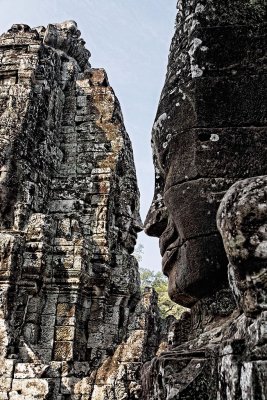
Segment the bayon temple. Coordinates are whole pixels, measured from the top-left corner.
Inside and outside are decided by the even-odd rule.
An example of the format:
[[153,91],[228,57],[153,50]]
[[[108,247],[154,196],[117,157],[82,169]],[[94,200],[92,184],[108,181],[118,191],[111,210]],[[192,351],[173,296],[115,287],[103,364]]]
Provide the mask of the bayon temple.
[[[266,53],[266,5],[264,0],[178,0],[175,33],[171,44],[166,77],[152,131],[152,147],[155,170],[155,194],[145,221],[141,221],[139,213],[139,195],[131,142],[125,128],[120,105],[103,68],[92,68],[89,62],[90,54],[74,20],[32,28],[24,24],[16,24],[0,36],[0,400],[263,400],[267,397],[267,210]],[[142,294],[137,261],[133,254],[138,232],[144,229],[149,236],[158,236],[164,274],[168,277],[169,295],[173,301],[187,308],[181,318],[164,320],[159,312],[156,293],[148,287]]]

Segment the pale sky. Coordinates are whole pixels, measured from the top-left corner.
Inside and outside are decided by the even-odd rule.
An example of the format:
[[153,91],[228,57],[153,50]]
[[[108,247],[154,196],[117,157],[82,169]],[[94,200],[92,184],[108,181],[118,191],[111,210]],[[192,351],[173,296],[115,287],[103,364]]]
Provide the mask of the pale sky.
[[[152,127],[161,91],[165,77],[169,48],[174,29],[177,0],[29,0],[0,0],[0,29],[1,33],[10,28],[13,23],[26,23],[32,27],[71,19],[76,21],[88,48],[92,54],[90,61],[93,67],[103,67],[107,72],[110,83],[119,99],[124,117],[125,124],[133,145],[139,187],[141,194],[141,216],[144,220],[153,195],[154,181],[154,175],[150,143]],[[137,242],[144,244],[144,252],[141,266],[157,270],[161,270],[161,259],[158,247],[158,239],[148,237],[142,232]]]

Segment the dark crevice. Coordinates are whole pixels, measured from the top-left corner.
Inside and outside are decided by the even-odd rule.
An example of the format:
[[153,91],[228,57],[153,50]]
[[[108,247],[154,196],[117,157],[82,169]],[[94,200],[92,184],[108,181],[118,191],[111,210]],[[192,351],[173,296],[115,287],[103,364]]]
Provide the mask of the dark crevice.
[[[168,187],[164,192],[165,195],[169,190],[175,186],[185,184],[183,183],[187,183],[199,181],[202,179],[213,180],[217,181],[221,180],[221,179],[230,181],[233,180],[233,183],[230,183],[230,185],[228,188],[235,182],[239,180],[242,180],[242,178],[232,177],[209,177],[196,175],[194,178],[185,179],[175,183],[169,186]],[[224,191],[220,191],[222,192],[215,192],[218,193],[223,193]],[[225,191],[229,189],[226,188]]]
[[206,234],[200,234],[191,236],[185,239],[181,239],[181,243],[180,241],[179,245],[173,247],[172,250],[176,248],[178,249],[185,245],[185,244],[191,240],[193,240],[201,238],[210,237],[216,235],[220,236],[219,235],[219,231],[215,230],[217,231],[211,231],[210,233]]

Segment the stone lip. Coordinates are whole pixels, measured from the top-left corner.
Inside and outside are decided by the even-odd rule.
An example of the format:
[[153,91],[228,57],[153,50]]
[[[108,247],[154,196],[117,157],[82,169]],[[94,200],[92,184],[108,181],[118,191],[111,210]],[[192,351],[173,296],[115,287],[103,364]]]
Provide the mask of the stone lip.
[[86,67],[90,67],[89,60],[91,55],[90,51],[85,48],[85,42],[81,37],[80,39],[81,33],[77,27],[77,23],[71,20],[69,21],[65,21],[61,23],[48,24],[47,28],[40,26],[35,28],[31,28],[25,24],[13,24],[11,28],[8,30],[8,34],[13,35],[32,34],[36,35],[35,39],[41,39],[44,44],[53,48],[57,50],[60,50],[76,60],[82,71],[86,70]]

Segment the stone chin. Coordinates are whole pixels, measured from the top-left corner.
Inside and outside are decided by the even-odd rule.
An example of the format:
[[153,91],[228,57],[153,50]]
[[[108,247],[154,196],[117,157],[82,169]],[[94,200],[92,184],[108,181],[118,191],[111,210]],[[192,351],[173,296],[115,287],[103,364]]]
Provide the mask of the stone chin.
[[180,287],[179,281],[178,283],[177,280],[177,271],[176,264],[174,261],[173,265],[170,266],[168,270],[168,292],[169,296],[172,301],[185,307],[190,307],[194,305],[197,301],[197,298],[195,298],[185,293],[185,288]]

